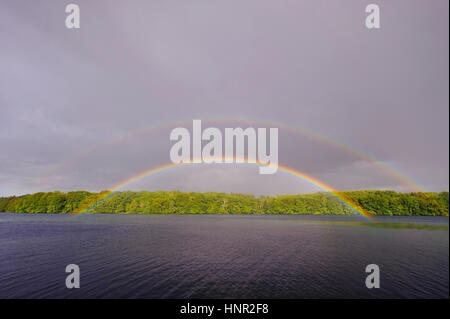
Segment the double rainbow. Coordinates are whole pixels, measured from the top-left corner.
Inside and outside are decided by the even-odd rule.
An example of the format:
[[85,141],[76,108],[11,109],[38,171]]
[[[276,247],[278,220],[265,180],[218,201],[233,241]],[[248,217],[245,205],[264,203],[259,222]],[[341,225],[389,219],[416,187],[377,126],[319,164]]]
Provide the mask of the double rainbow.
[[[205,117],[201,121],[217,123],[225,123],[236,122],[242,124],[247,124],[251,123],[264,125],[268,127],[277,127],[281,130],[297,135],[305,136],[320,143],[342,151],[369,164],[373,167],[405,186],[411,191],[420,192],[424,189],[402,173],[383,162],[378,160],[371,156],[336,140],[306,129],[292,126],[279,122],[256,119],[218,117]],[[191,123],[192,119],[159,124],[149,127],[143,129],[139,129],[97,145],[90,149],[80,153],[60,163],[42,175],[39,176],[30,183],[35,185],[46,181],[48,177],[81,161],[89,156],[99,153],[107,149],[134,139],[163,129],[186,125]]]

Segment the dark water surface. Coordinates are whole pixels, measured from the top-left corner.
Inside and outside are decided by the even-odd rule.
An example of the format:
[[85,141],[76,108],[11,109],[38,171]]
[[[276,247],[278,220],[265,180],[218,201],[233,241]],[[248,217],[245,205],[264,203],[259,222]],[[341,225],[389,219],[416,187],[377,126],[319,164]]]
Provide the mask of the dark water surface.
[[[108,298],[310,298],[449,298],[449,243],[448,218],[396,217],[379,217],[380,224],[368,224],[360,217],[322,216],[162,215],[38,215],[0,213],[0,298],[30,298]],[[67,289],[65,285],[65,266],[72,263],[81,266],[81,289]],[[373,263],[379,265],[381,272],[381,288],[368,290],[365,285],[365,266]]]

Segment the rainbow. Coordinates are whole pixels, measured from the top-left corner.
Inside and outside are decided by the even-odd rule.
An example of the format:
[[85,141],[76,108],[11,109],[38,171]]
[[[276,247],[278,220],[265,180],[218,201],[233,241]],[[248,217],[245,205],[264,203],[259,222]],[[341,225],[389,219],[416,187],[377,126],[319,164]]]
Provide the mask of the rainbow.
[[[74,212],[76,215],[84,213],[116,192],[120,189],[132,183],[150,175],[179,166],[188,165],[200,165],[205,163],[194,163],[190,162],[188,163],[181,163],[177,164],[171,163],[152,168],[148,170],[144,171],[121,182],[112,187],[108,193],[101,195]],[[308,182],[331,194],[349,206],[361,215],[369,219],[372,219],[372,214],[367,211],[342,193],[339,192],[323,182],[297,170],[282,165],[278,165],[278,170],[285,172]],[[261,166],[270,166],[270,164],[254,163],[249,163],[246,159],[240,161],[249,164],[253,164]],[[219,163],[223,165],[227,163]],[[210,163],[205,165],[211,165]]]
[[[308,130],[292,126],[279,122],[255,119],[216,117],[203,118],[202,121],[207,122],[225,123],[236,122],[243,124],[259,124],[272,127],[277,127],[282,130],[295,134],[306,136],[311,139],[345,152],[356,158],[358,158],[384,173],[400,183],[406,186],[408,190],[416,192],[422,192],[423,188],[413,181],[408,177],[384,163],[367,154],[361,152],[349,146],[330,138]],[[31,183],[35,185],[39,184],[48,177],[67,167],[78,162],[91,155],[102,152],[106,149],[125,142],[143,135],[151,133],[165,128],[169,128],[177,126],[185,126],[192,123],[192,119],[189,119],[154,125],[154,126],[130,132],[130,133],[114,138],[105,143],[98,144],[90,149],[81,153],[62,162],[43,174],[34,179]]]

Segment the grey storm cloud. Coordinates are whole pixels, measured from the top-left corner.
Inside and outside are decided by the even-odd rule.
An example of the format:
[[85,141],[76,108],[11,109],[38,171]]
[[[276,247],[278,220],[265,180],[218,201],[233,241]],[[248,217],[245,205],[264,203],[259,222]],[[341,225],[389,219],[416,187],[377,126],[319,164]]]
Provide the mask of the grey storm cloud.
[[[143,171],[169,162],[169,134],[179,120],[199,119],[214,126],[212,118],[223,117],[229,119],[219,123],[221,127],[242,127],[244,118],[254,127],[263,127],[262,119],[301,129],[308,134],[295,134],[280,125],[279,146],[280,164],[299,170],[338,189],[389,189],[408,191],[416,184],[429,191],[449,190],[449,178],[449,5],[447,0],[376,1],[381,10],[381,29],[368,30],[364,24],[366,5],[375,1],[349,0],[345,1],[242,0],[238,1],[199,0],[189,1],[75,1],[81,8],[81,29],[70,30],[65,27],[65,3],[60,1],[0,1],[0,196],[40,191],[85,189],[95,191],[107,189]],[[282,172],[268,176],[258,175],[258,170],[250,165],[217,165],[173,168],[127,185],[127,189],[215,191],[240,192],[260,194],[314,192],[318,187]],[[316,135],[327,137],[336,142],[327,142]]]

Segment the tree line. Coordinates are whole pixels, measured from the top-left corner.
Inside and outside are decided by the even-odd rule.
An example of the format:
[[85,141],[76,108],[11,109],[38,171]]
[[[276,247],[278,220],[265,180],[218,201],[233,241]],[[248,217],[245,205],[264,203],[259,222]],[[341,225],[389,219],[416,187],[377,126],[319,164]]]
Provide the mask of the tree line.
[[[170,191],[127,191],[115,192],[105,191],[98,193],[84,191],[56,192],[41,192],[19,196],[0,197],[0,212],[35,213],[70,213],[84,211],[91,213],[124,213],[147,214],[274,214],[341,215],[356,214],[355,210],[345,203],[329,193],[323,192],[308,194],[265,196],[257,196],[245,194],[209,192],[205,193]],[[356,204],[373,215],[400,215],[449,216],[449,192],[435,193],[431,192],[400,193],[392,191],[362,190],[338,193]]]

